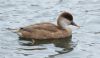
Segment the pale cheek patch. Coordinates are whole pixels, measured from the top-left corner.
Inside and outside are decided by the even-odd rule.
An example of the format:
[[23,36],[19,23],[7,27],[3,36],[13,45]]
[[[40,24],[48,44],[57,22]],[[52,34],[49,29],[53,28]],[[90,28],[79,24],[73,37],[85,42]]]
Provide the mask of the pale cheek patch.
[[65,29],[70,25],[70,21],[66,20],[67,19],[62,19],[60,22],[61,26]]

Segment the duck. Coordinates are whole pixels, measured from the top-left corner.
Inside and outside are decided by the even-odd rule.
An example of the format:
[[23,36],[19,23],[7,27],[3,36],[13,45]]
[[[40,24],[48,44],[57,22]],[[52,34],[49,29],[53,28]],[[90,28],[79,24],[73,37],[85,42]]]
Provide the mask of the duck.
[[64,11],[60,13],[57,18],[57,25],[49,22],[46,22],[38,23],[24,27],[22,27],[19,29],[17,35],[18,33],[19,37],[24,39],[27,40],[36,39],[37,40],[41,39],[39,40],[48,39],[62,39],[72,36],[72,29],[68,26],[71,25],[79,27],[73,20],[73,17],[71,13]]

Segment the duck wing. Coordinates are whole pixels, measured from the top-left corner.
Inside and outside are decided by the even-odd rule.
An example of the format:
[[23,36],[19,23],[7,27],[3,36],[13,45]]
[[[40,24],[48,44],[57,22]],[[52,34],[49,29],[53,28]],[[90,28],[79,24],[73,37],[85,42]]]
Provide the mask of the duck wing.
[[57,31],[58,27],[56,25],[49,23],[39,23],[37,24],[36,24],[24,27],[20,28],[20,30],[23,30],[31,32],[35,30],[33,29],[41,30],[45,30],[55,32],[53,31]]

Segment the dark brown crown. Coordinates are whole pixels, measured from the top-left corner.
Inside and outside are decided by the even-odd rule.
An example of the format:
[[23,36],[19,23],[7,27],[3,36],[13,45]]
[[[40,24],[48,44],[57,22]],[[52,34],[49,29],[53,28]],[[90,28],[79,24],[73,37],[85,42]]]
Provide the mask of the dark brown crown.
[[73,17],[72,14],[71,14],[67,12],[62,12],[60,16],[65,18],[71,21],[73,21]]

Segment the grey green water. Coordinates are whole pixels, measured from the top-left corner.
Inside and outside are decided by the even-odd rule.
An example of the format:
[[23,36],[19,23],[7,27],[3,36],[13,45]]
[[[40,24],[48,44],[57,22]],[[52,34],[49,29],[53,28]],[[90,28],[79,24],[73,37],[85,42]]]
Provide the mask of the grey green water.
[[[0,58],[100,58],[100,0],[51,0],[30,0],[0,0]],[[72,37],[68,38],[68,40],[56,40],[50,41],[46,40],[42,41],[37,41],[35,45],[31,45],[33,44],[29,41],[25,41],[21,40],[20,41],[18,35],[7,29],[7,28],[11,28],[13,29],[18,28],[29,25],[41,22],[47,22],[56,23],[56,19],[57,15],[63,10],[65,10],[72,13],[74,17],[74,21],[81,26],[80,29],[78,29],[75,27],[71,28],[73,29],[73,33]]]

